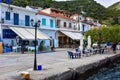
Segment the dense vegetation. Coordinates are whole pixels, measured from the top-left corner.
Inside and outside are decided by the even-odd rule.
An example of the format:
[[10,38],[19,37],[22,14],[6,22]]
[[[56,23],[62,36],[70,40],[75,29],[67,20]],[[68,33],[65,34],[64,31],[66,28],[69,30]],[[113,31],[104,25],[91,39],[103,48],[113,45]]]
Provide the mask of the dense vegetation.
[[[97,42],[100,36],[101,42],[119,42],[120,40],[120,25],[116,25],[112,26],[114,25],[106,27],[101,27],[100,29],[96,29],[90,30],[85,33],[86,37],[90,35],[92,39],[92,43],[96,42],[96,40]],[[100,33],[100,34],[99,35],[99,33]]]
[[115,9],[113,10],[119,10],[120,8],[120,2],[118,2],[114,4],[108,7],[110,8],[107,9],[113,9],[111,10]]
[[[11,0],[11,4],[18,6],[22,6],[24,7],[28,5],[34,7],[40,7],[44,8],[48,7],[52,7],[64,10],[66,10],[72,13],[77,13],[81,14],[81,11],[83,11],[87,13],[83,15],[88,16],[99,20],[104,23],[109,24],[119,24],[120,20],[119,22],[120,15],[119,12],[120,14],[120,10],[117,9],[117,10],[110,8],[112,9],[108,9],[97,3],[95,2],[97,1],[91,0],[75,0],[63,2],[57,2],[53,0]],[[4,0],[3,0],[4,2],[6,1]]]

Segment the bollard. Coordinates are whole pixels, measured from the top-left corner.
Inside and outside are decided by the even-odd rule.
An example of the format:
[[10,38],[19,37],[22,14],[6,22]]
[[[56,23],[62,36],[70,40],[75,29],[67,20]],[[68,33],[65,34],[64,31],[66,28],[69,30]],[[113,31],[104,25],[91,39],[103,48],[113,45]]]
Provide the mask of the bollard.
[[38,65],[38,70],[42,70],[42,65]]
[[30,80],[30,76],[29,72],[25,71],[24,71],[20,73],[22,77],[26,80]]

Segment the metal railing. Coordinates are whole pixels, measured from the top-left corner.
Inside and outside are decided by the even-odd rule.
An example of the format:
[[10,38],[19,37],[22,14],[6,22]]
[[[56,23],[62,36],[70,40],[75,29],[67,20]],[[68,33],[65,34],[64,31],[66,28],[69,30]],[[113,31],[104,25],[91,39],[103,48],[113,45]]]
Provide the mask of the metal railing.
[[[4,20],[4,24],[13,25],[14,25],[14,19],[10,19],[12,20]],[[25,26],[25,20],[20,19],[18,22],[18,25],[23,26]]]

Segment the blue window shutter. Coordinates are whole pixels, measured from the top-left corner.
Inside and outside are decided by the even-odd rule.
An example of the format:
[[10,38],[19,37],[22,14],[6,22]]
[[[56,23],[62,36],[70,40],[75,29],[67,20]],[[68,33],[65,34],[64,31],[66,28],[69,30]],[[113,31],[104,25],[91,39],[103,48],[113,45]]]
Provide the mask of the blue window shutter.
[[46,19],[44,17],[42,20],[42,25],[46,25]]
[[14,25],[19,25],[19,14],[18,13],[14,13]]
[[50,20],[50,27],[53,28],[53,20]]
[[26,15],[25,16],[25,26],[29,26],[30,24],[30,16]]
[[10,20],[10,12],[6,12],[6,20]]

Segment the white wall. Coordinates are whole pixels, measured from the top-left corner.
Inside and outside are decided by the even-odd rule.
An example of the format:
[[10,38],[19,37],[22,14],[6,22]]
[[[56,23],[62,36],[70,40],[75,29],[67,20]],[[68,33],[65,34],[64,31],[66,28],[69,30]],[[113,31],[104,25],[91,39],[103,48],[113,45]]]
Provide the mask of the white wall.
[[[56,28],[55,25],[55,18],[53,17],[48,16],[44,15],[38,14],[38,19],[41,20],[40,27],[42,29],[55,29]],[[42,25],[42,18],[46,19],[46,25]],[[53,28],[50,27],[50,20],[53,20]]]
[[80,23],[80,31],[83,31],[83,24],[84,26],[84,31],[87,31],[91,29],[90,26],[90,24],[82,23]]
[[[55,34],[55,30],[39,30],[43,32],[50,37],[51,36],[53,40],[54,38],[55,43],[54,43],[56,48],[57,46],[58,48],[58,40],[56,38]],[[46,41],[47,44],[46,45],[50,44],[50,42],[48,41]]]
[[[60,28],[65,28],[64,26],[64,22],[66,22],[66,28],[70,28],[69,27],[69,23],[71,23],[71,27],[73,28],[70,29],[73,29],[75,24],[74,25],[74,21],[72,20],[65,19],[61,18],[57,18],[59,21],[60,19]],[[77,26],[76,27],[77,29]]]
[[[14,13],[18,13],[19,15],[19,25],[21,26],[25,26],[25,15],[29,15],[30,16],[30,20],[33,19],[35,20],[35,12],[30,10],[27,10],[27,9],[16,6],[17,7],[13,7],[13,10],[9,12],[12,13],[10,15],[10,19],[12,20],[6,20],[5,23],[8,24],[13,24],[14,19],[13,21],[13,15]],[[9,11],[8,6],[7,7],[5,3],[5,7],[4,5],[1,5],[1,9],[0,13],[1,11],[0,15],[1,13],[0,17],[4,18],[5,21],[5,12],[8,11]]]

